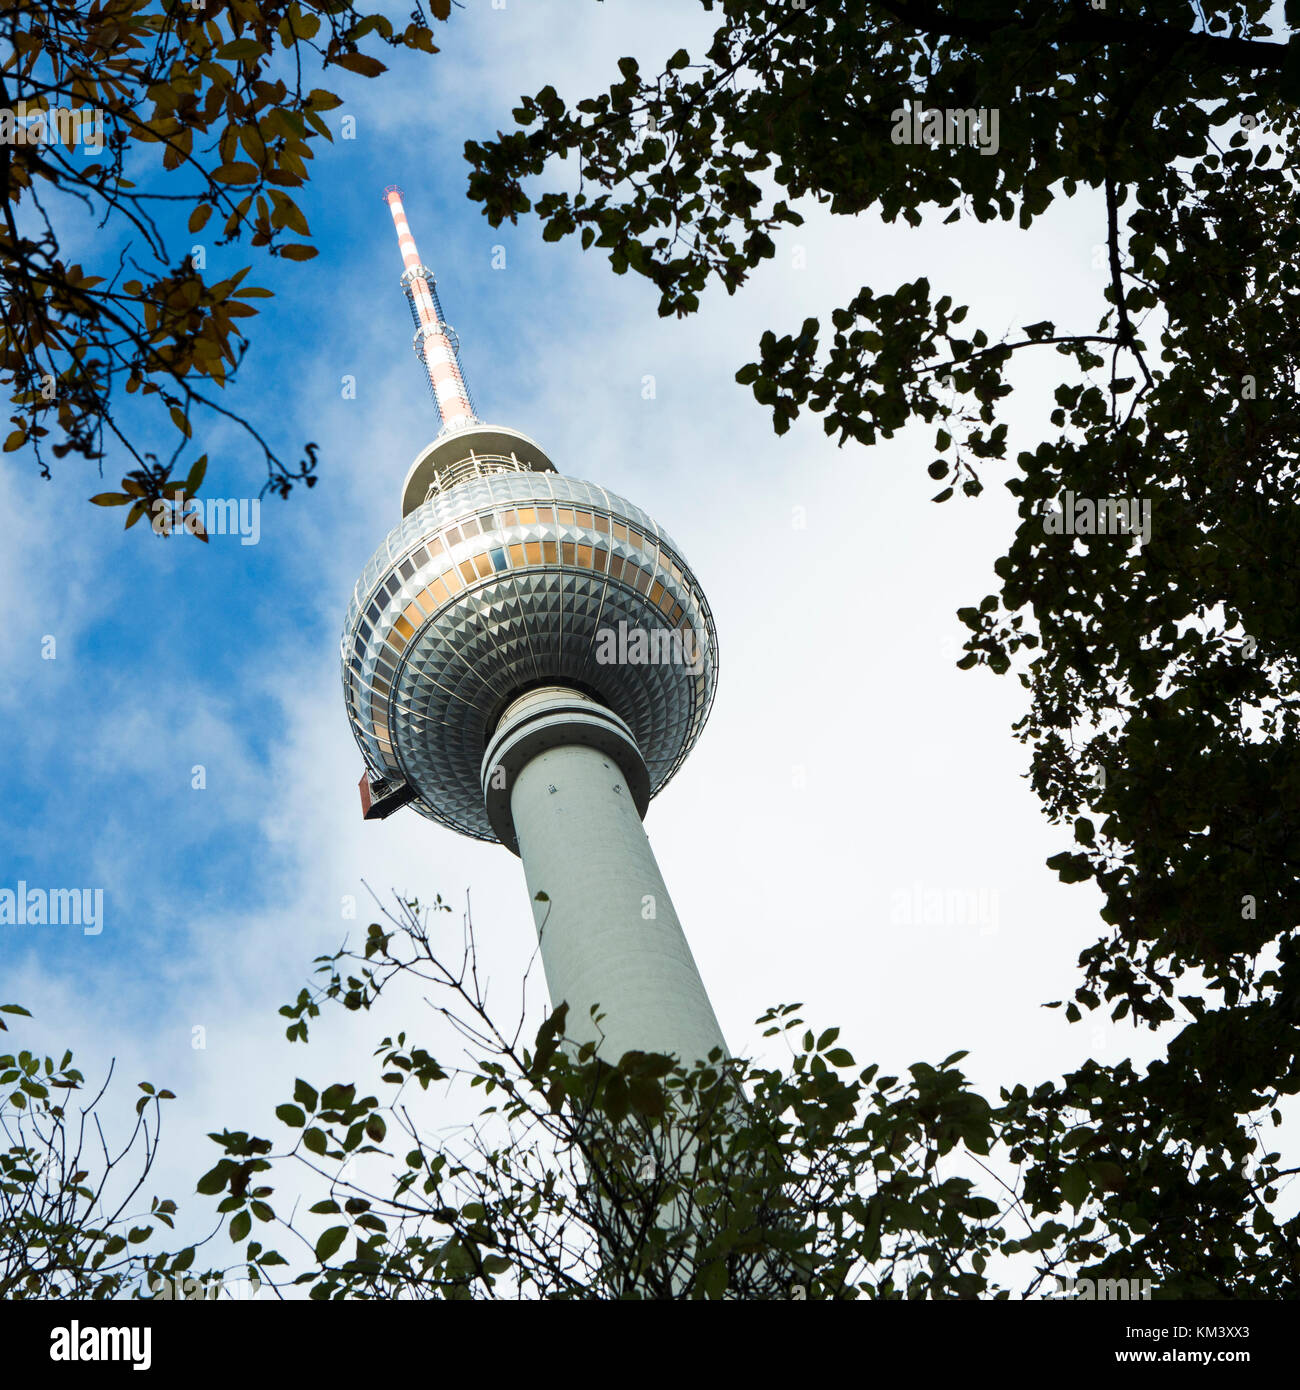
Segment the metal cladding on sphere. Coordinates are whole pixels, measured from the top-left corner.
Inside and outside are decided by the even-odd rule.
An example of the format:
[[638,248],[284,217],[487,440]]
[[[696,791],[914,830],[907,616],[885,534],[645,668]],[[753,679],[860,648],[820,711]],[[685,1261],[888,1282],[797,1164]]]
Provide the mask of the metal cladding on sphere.
[[716,685],[717,647],[712,617],[701,588],[672,539],[640,508],[601,487],[555,474],[538,446],[521,435],[513,454],[482,454],[474,446],[515,434],[495,427],[471,427],[440,443],[428,496],[394,529],[363,572],[350,607],[342,645],[345,691],[353,731],[378,782],[409,786],[421,814],[477,839],[498,840],[488,819],[479,772],[485,750],[506,707],[527,690],[549,685],[568,685],[597,699],[628,725],[646,762],[652,796],[666,784],[692,747],[707,717]]

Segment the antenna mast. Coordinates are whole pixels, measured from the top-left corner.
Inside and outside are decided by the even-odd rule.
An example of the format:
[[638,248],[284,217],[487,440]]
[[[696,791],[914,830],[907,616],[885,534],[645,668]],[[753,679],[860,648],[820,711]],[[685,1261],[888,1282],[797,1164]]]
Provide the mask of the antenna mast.
[[434,274],[422,262],[408,224],[399,187],[391,186],[383,194],[393,217],[404,265],[401,283],[406,294],[416,328],[413,346],[425,367],[432,395],[442,421],[441,435],[479,423],[458,359],[459,342],[454,331],[444,320],[436,293]]

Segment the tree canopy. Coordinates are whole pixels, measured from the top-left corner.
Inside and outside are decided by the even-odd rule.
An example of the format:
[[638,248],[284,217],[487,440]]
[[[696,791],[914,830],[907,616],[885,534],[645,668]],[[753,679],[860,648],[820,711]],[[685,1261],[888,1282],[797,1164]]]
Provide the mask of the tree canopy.
[[[253,422],[222,405],[218,391],[232,379],[249,344],[244,329],[271,291],[248,279],[252,266],[212,280],[191,239],[205,233],[215,248],[241,242],[282,260],[303,261],[317,255],[294,192],[307,184],[314,143],[333,138],[323,114],[341,104],[334,92],[311,84],[319,68],[377,78],[386,67],[366,46],[385,45],[435,53],[432,31],[418,0],[405,28],[346,0],[99,0],[83,5],[17,0],[0,17],[0,172],[6,200],[0,226],[3,320],[0,330],[0,378],[13,407],[5,451],[27,450],[39,472],[49,477],[50,461],[77,455],[99,466],[109,456],[132,462],[118,491],[96,494],[99,505],[126,507],[130,527],[159,499],[195,495],[207,469],[206,453],[181,463],[200,416],[225,415],[247,430],[266,463],[266,487],[286,496],[296,482],[315,483],[316,447],[297,463],[286,462]],[[71,259],[64,248],[79,219],[93,222],[100,251],[88,264]],[[133,428],[122,423],[124,398],[135,394],[158,409]],[[433,17],[446,20],[451,0],[430,0]]]

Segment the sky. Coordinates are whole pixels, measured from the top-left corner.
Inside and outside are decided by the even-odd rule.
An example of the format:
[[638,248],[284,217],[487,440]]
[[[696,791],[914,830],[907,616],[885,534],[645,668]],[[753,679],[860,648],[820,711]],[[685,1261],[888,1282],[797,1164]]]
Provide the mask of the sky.
[[[570,242],[544,244],[536,221],[493,229],[467,195],[463,143],[508,127],[517,97],[551,83],[569,100],[604,90],[626,52],[653,66],[680,46],[701,52],[710,19],[693,3],[470,2],[439,29],[437,56],[398,56],[378,83],[336,75],[335,144],[319,148],[301,204],[321,254],[309,263],[257,262],[253,278],[276,292],[249,330],[254,345],[223,403],[246,414],[288,458],[318,442],[320,485],[262,501],[258,542],[158,540],[84,500],[105,487],[85,464],[63,463],[43,482],[22,453],[3,458],[0,655],[0,885],[103,889],[102,931],[0,924],[0,1000],[27,1006],[21,1046],[74,1053],[90,1077],[117,1060],[108,1113],[124,1124],[138,1080],[173,1089],[153,1188],[181,1202],[183,1230],[207,1229],[212,1209],[191,1187],[218,1155],[206,1133],[227,1127],[283,1136],[272,1114],[300,1074],[318,1082],[375,1076],[369,1055],[390,1025],[430,1029],[418,996],[395,997],[379,1016],[325,1015],[309,1048],[287,1044],[276,1010],[308,982],[312,961],[373,919],[367,890],[449,900],[453,933],[468,901],[494,998],[513,1009],[536,942],[519,860],[406,812],[363,824],[355,786],[363,765],[345,719],[337,644],[354,581],[399,514],[400,482],[438,423],[415,357],[384,186],[399,183],[423,258],[432,267],[481,416],[537,438],[565,473],[606,486],[649,511],[679,543],[712,603],[722,659],[716,704],[698,746],[646,815],[646,828],[732,1050],[778,1060],[754,1021],[768,1006],[799,1001],[808,1020],[890,1074],[965,1049],[972,1084],[986,1089],[1059,1075],[1087,1057],[1149,1059],[1159,1040],[1094,1015],[1073,1026],[1043,1005],[1073,992],[1077,957],[1103,930],[1092,885],[1062,885],[1043,860],[1072,844],[1070,830],[1046,823],[1010,729],[1026,699],[1015,678],[956,670],[963,630],[954,611],[997,589],[992,567],[1017,522],[1005,466],[987,465],[983,496],[933,505],[931,432],[915,428],[870,449],[837,446],[808,418],[781,438],[735,375],[768,327],[784,333],[850,299],[864,283],[883,293],[923,273],[994,339],[1045,317],[1090,332],[1101,312],[1103,209],[1085,196],[1052,210],[1028,233],[1007,226],[886,226],[873,217],[835,218],[811,202],[739,296],[712,287],[690,320],[659,320],[653,286]],[[236,428],[205,428],[209,495],[252,500],[265,477],[258,453]],[[1052,359],[1021,371],[1008,410],[1011,457],[1041,437],[1054,381]],[[246,248],[207,246],[208,266],[247,264]],[[429,1127],[453,1123],[455,1102],[429,1094]],[[88,265],[107,249],[78,227]],[[933,894],[973,910],[927,913]],[[545,1005],[534,971],[529,1008]]]

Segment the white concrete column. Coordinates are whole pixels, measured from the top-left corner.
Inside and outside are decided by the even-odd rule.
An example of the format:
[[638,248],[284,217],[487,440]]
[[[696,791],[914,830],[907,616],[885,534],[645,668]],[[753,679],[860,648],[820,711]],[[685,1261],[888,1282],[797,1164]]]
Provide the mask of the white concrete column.
[[[678,1054],[687,1066],[726,1045],[640,819],[648,799],[648,777],[628,728],[602,706],[570,690],[550,686],[521,698],[505,712],[483,764],[485,792],[494,825],[501,835],[508,808],[510,838],[502,837],[522,858],[552,1005],[568,1002],[567,1035],[578,1041],[597,1040],[600,1055],[613,1062],[630,1049]],[[589,1015],[594,1003],[605,1016],[598,1032]]]

